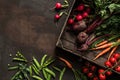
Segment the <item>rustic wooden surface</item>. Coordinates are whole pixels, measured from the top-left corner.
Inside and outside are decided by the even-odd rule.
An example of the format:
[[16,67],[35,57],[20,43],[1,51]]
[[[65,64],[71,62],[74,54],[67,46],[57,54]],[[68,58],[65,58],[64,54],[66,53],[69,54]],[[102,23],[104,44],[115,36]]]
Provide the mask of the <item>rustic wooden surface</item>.
[[[32,57],[32,56],[36,56],[39,60],[46,52],[49,55],[53,55],[53,57],[56,53],[55,52],[55,45],[58,37],[60,33],[62,27],[66,18],[66,15],[63,15],[58,24],[58,26],[57,28],[54,22],[54,16],[56,12],[53,10],[49,10],[52,8],[53,8],[56,2],[60,2],[63,3],[63,0],[0,0],[0,66],[0,80],[10,80],[10,76],[14,75],[7,71],[7,64],[11,62],[11,58],[9,56],[10,53],[14,55],[17,51],[19,51],[23,53],[28,59]],[[68,11],[70,9],[68,8],[64,10]],[[70,3],[71,5],[71,2]]]
[[[55,3],[58,2],[63,2],[63,0],[0,0],[0,80],[10,80],[10,78],[13,74],[7,70],[7,64],[11,62],[11,57],[10,59],[9,54],[11,54],[13,55],[18,51],[22,52],[29,60],[32,56],[34,56],[38,59],[40,59],[44,54],[53,55],[53,56],[57,54],[63,54],[64,52],[63,52],[60,50],[56,51],[55,46],[57,40],[60,33],[62,27],[66,18],[65,14],[60,20],[57,28],[54,22],[54,16],[56,12],[55,11],[51,11],[50,8],[53,8]],[[68,70],[66,75],[65,75],[63,80],[74,80],[73,78],[73,74]],[[68,56],[66,52],[65,53],[65,56],[69,57],[70,55]],[[69,0],[71,1],[70,4],[71,4],[73,0]],[[66,9],[68,11],[69,9],[70,8]]]

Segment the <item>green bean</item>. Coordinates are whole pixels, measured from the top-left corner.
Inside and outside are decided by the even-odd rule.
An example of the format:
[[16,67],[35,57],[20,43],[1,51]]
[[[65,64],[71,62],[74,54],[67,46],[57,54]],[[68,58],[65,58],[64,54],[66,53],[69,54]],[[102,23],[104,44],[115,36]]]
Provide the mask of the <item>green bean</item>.
[[46,72],[47,72],[53,76],[54,78],[56,76],[54,72],[48,68],[44,68]]
[[43,80],[41,77],[34,75],[31,77],[37,80]]
[[42,67],[44,63],[47,56],[48,55],[44,55],[41,60],[41,65]]
[[39,63],[35,57],[33,57],[33,61],[39,70],[41,67]]
[[63,68],[63,69],[60,73],[59,80],[62,80],[62,78],[66,69],[67,68]]

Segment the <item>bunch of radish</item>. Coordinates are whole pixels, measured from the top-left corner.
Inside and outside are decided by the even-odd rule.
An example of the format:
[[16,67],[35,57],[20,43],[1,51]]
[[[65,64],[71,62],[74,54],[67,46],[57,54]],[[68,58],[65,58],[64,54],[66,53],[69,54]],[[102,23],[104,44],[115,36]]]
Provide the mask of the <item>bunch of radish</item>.
[[[58,2],[55,4],[55,7],[53,9],[55,9],[57,11],[57,13],[55,14],[54,19],[57,21],[60,19],[63,14],[66,14],[66,12],[63,12],[63,11],[61,12],[60,10],[63,9],[67,8],[69,5],[67,0],[64,0],[64,3],[63,4],[59,2]],[[60,12],[59,11],[60,11]],[[58,12],[59,12],[59,13]]]

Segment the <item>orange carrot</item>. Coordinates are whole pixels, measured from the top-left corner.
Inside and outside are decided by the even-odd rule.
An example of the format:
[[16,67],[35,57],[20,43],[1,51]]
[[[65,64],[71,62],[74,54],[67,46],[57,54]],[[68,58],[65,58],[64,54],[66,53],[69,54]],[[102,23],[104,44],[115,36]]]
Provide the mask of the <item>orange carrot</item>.
[[113,42],[109,42],[111,43],[107,43],[101,46],[94,48],[90,49],[92,50],[96,50],[105,48],[109,47],[113,45]]
[[93,60],[95,60],[106,53],[112,48],[110,47],[109,47],[105,49],[96,56]]
[[113,47],[111,52],[110,53],[108,57],[108,61],[113,53],[114,53],[118,46],[114,46],[116,47]]
[[61,57],[59,57],[60,60],[64,62],[65,62],[66,65],[70,68],[72,68],[72,66],[70,62],[69,62],[65,59]]
[[97,47],[105,44],[109,41],[108,40],[104,40],[106,41],[103,41],[95,45]]

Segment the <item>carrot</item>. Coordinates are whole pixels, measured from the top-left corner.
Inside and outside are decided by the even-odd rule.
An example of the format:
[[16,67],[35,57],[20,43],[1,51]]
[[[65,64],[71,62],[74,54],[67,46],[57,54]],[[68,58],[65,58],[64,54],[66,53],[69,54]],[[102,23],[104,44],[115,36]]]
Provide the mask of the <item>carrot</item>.
[[103,41],[95,45],[97,47],[105,44],[109,41],[108,40],[104,40],[106,41]]
[[111,43],[107,43],[101,46],[94,48],[90,49],[92,50],[96,50],[105,48],[109,47],[113,45],[113,42],[109,42]]
[[109,47],[105,49],[96,56],[93,60],[95,60],[106,53],[112,48],[110,47]]
[[116,47],[113,47],[111,52],[110,53],[108,57],[108,61],[113,53],[114,53],[118,46],[114,46]]
[[59,57],[60,60],[64,62],[65,62],[66,65],[70,68],[72,68],[72,66],[70,62],[69,62],[65,59],[61,57]]

